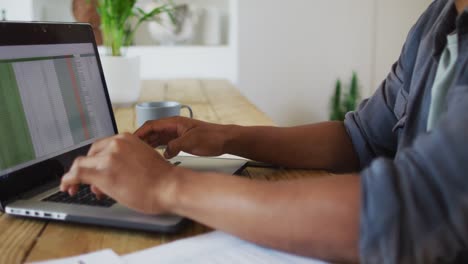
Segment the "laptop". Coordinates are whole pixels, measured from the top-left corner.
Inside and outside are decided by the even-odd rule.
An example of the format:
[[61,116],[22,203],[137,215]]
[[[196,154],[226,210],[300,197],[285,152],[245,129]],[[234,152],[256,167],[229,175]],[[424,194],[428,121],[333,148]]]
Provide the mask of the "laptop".
[[[0,210],[15,216],[107,226],[157,232],[174,232],[180,229],[186,221],[182,217],[173,215],[147,215],[135,212],[117,203],[111,198],[99,200],[90,192],[89,186],[81,186],[78,195],[71,197],[59,191],[60,178],[68,171],[76,157],[86,155],[92,143],[101,138],[112,136],[118,133],[92,29],[89,24],[0,22]],[[196,170],[211,171],[233,174],[242,169],[245,164],[244,160],[188,157],[178,157],[173,160],[174,164]]]

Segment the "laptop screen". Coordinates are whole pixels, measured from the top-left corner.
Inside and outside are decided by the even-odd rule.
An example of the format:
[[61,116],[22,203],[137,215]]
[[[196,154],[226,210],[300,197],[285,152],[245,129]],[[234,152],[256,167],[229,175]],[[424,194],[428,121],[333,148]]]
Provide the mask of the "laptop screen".
[[115,135],[112,117],[107,101],[93,43],[77,43],[73,44],[22,45],[0,46],[0,177],[56,156],[90,144],[100,138]]

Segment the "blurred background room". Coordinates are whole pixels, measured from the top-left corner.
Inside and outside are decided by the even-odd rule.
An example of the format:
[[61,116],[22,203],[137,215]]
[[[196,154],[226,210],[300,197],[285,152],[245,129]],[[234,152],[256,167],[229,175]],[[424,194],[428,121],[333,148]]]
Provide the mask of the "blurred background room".
[[[412,25],[432,0],[287,0],[176,0],[176,24],[172,23],[170,16],[161,15],[157,21],[144,22],[136,32],[130,47],[122,49],[125,56],[140,56],[140,79],[145,80],[170,80],[174,79],[195,80],[212,79],[229,81],[254,104],[281,126],[289,126],[328,120],[331,113],[330,106],[338,78],[342,81],[342,87],[349,87],[354,71],[357,76],[360,98],[365,98],[372,94],[390,70],[392,64],[397,60],[406,36]],[[28,21],[93,21],[96,15],[85,8],[88,0],[0,0],[1,19]],[[137,7],[148,12],[159,4],[155,0],[138,0]],[[95,33],[100,34],[98,24]]]

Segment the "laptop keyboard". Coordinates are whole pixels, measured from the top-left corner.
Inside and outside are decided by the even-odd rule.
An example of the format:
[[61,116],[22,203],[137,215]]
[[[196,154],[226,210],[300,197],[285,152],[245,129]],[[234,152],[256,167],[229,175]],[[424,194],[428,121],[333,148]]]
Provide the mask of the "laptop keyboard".
[[42,200],[44,201],[60,203],[73,204],[93,206],[106,207],[110,207],[116,203],[116,201],[108,197],[98,200],[95,195],[91,191],[89,185],[81,185],[76,195],[72,196],[65,192],[58,192]]

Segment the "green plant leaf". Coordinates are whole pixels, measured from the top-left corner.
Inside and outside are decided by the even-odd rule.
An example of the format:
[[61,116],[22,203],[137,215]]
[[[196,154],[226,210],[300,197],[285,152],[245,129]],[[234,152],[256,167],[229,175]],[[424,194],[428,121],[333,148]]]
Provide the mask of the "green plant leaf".
[[330,108],[330,120],[335,121],[342,121],[343,116],[343,112],[341,107],[342,89],[341,81],[338,79],[335,86],[335,90],[334,94],[331,99]]
[[144,10],[139,7],[138,7],[134,10],[136,10],[136,14],[134,15],[137,15],[144,16],[146,13]]
[[[145,12],[142,8],[135,7],[137,0],[98,0],[97,5],[97,10],[101,18],[101,28],[104,40],[104,45],[110,49],[113,56],[120,56],[122,53],[121,48],[132,43],[136,32],[142,23],[154,18],[154,17],[163,13],[168,13],[172,21],[174,18],[172,12],[174,7],[172,0],[160,1],[165,3],[149,12]],[[135,26],[132,26],[131,22],[134,17],[137,21]]]
[[347,95],[346,98],[346,112],[354,111],[356,109],[359,96],[359,86],[357,74],[356,72],[353,72],[349,90]]
[[337,81],[335,88],[335,92],[332,96],[330,106],[331,104],[330,111],[330,120],[337,121],[343,121],[347,113],[351,111],[355,111],[358,105],[359,97],[360,97],[359,92],[359,82],[356,71],[353,74],[350,85],[346,91],[342,90],[342,85],[340,80]]

